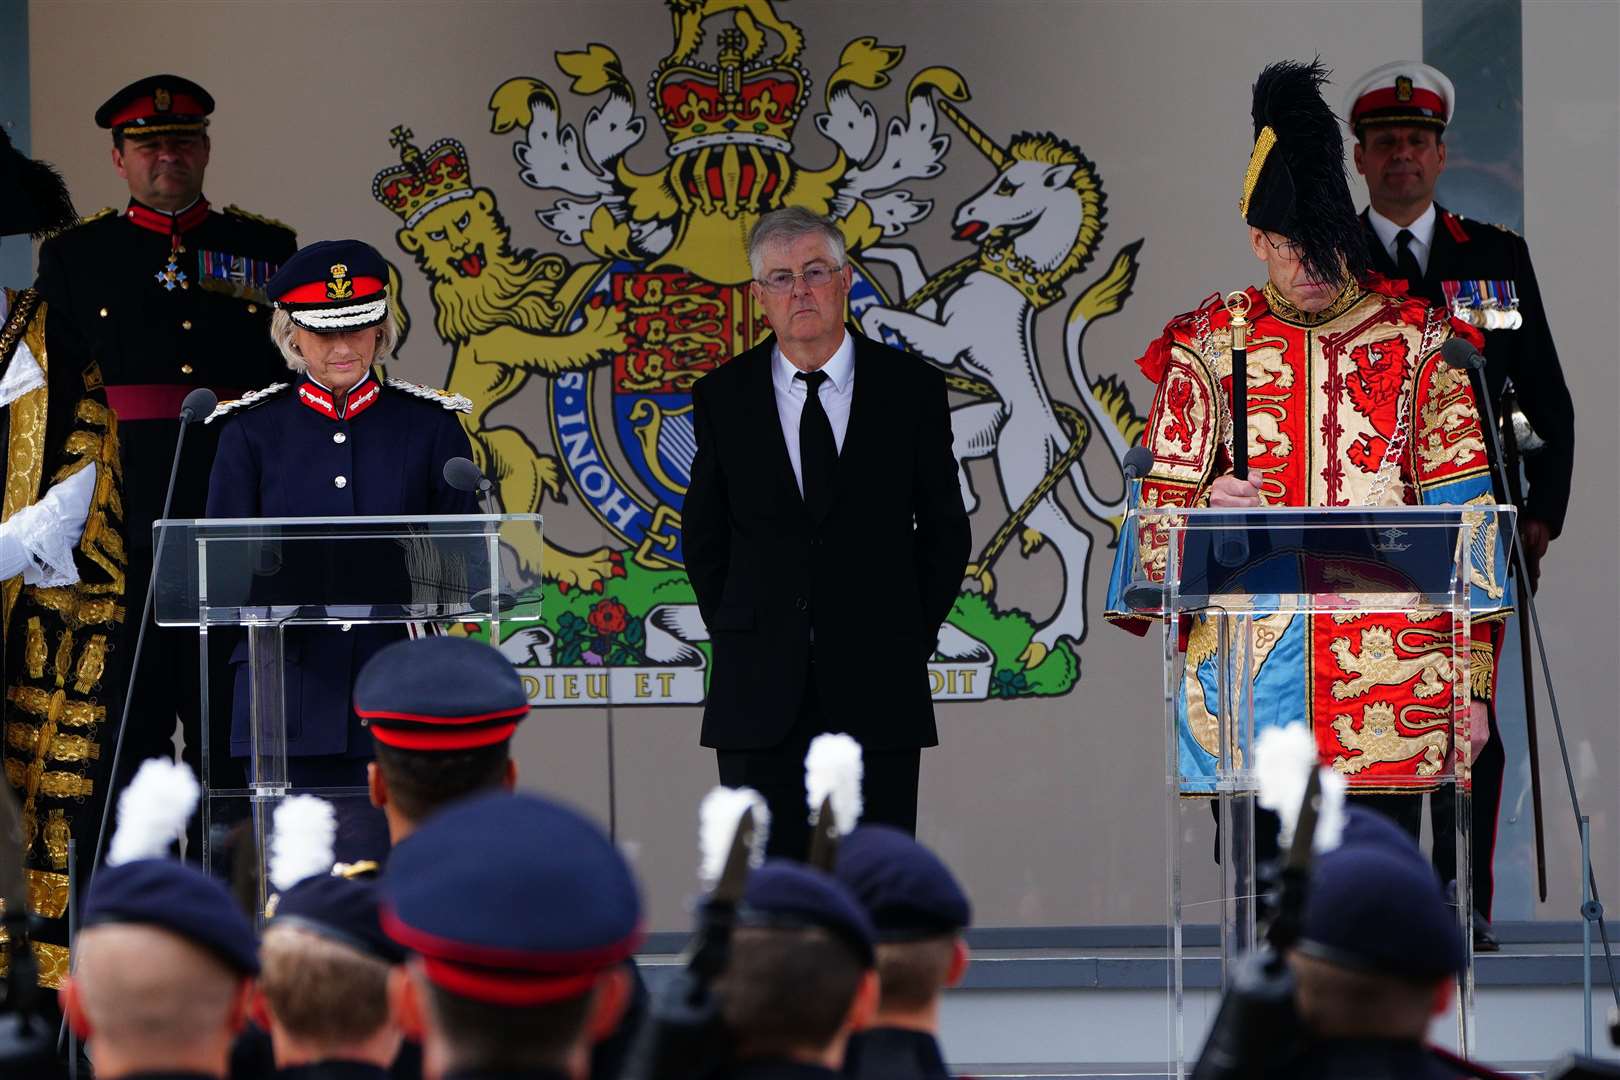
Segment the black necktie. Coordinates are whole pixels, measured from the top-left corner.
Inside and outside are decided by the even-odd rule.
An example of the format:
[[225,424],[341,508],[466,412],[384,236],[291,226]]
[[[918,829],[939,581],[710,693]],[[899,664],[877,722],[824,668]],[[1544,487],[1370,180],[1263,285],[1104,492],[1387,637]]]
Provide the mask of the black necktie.
[[1415,294],[1418,290],[1423,278],[1423,272],[1410,246],[1414,237],[1411,231],[1403,228],[1396,235],[1396,265],[1398,274],[1408,282],[1409,289]]
[[799,426],[800,459],[803,495],[806,506],[816,515],[822,512],[831,493],[833,476],[838,456],[836,443],[830,421],[819,397],[819,391],[829,376],[822,370],[796,373],[795,378],[805,382],[807,395]]

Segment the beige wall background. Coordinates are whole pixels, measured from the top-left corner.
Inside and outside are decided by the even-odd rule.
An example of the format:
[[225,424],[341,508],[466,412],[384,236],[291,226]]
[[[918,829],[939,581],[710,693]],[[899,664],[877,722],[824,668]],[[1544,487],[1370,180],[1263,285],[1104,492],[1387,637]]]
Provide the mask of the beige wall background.
[[[414,329],[396,373],[439,385],[449,364],[423,278],[395,247],[393,217],[370,198],[372,175],[398,159],[386,140],[392,126],[409,125],[421,147],[446,134],[465,141],[476,183],[494,189],[516,243],[587,259],[583,248],[560,248],[532,216],[557,196],[521,184],[508,135],[491,135],[486,101],[505,78],[534,75],[558,90],[566,122],[580,125],[592,100],[570,95],[552,54],[603,42],[616,49],[644,110],[647,78],[671,47],[668,11],[654,0],[568,2],[104,3],[35,0],[30,7],[34,152],[62,166],[82,207],[122,204],[126,193],[108,164],[107,138],[89,118],[110,91],[141,75],[169,69],[204,83],[218,99],[207,195],[295,223],[303,240],[358,235],[401,263]],[[775,7],[804,30],[813,101],[796,129],[796,161],[820,168],[834,155],[810,122],[843,46],[860,35],[907,49],[891,87],[868,94],[882,122],[904,111],[904,83],[929,64],[955,67],[973,92],[964,108],[994,138],[1047,129],[1079,145],[1099,170],[1109,202],[1097,264],[1069,284],[1072,299],[1125,243],[1144,239],[1134,297],[1085,340],[1091,374],[1120,374],[1144,412],[1150,391],[1132,362],[1169,317],[1257,277],[1234,206],[1249,150],[1248,84],[1267,61],[1318,54],[1344,77],[1421,49],[1419,0],[1292,4],[1252,2],[794,2]],[[1098,617],[1110,554],[1101,537],[1092,555],[1089,634],[1077,648],[1081,677],[1065,696],[938,706],[942,747],[924,754],[921,831],[965,876],[984,926],[1162,922],[1168,826],[1157,645],[1110,629]],[[1614,565],[1620,498],[1615,411],[1620,402],[1613,313],[1620,290],[1620,123],[1615,57],[1620,7],[1601,2],[1525,5],[1526,226],[1575,398],[1582,439],[1574,508],[1541,589],[1547,634],[1605,891],[1620,895],[1620,737],[1615,720],[1620,584]],[[655,929],[684,929],[694,885],[696,803],[714,778],[712,756],[697,746],[697,708],[537,709],[517,736],[524,781],[578,803],[612,824],[644,874]],[[905,238],[934,271],[968,251],[949,237],[954,208],[992,179],[989,165],[941,121],[954,140],[941,177],[909,186],[936,206]],[[1574,918],[1578,877],[1558,757],[1548,730],[1543,736],[1554,895],[1541,917]],[[1062,576],[1055,554],[1045,550],[998,564],[998,600],[1047,617]],[[1209,817],[1199,807],[1172,826],[1189,862],[1189,892],[1211,889]],[[1074,402],[1059,339],[1065,302],[1036,324],[1044,377],[1057,399]],[[610,541],[575,499],[546,507],[548,532],[576,549]],[[550,451],[544,388],[538,379],[497,414]],[[994,472],[981,462],[972,475],[987,509],[974,520],[979,544],[1004,517]],[[649,135],[627,157],[642,172],[661,162],[666,140],[649,112]],[[1067,493],[1065,505],[1100,537]]]

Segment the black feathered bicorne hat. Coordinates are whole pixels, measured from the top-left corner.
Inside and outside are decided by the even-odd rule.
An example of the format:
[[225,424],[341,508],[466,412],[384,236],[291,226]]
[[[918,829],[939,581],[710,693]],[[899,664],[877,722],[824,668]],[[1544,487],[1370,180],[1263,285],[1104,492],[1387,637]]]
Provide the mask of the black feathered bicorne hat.
[[1345,174],[1342,127],[1320,93],[1330,74],[1318,60],[1311,63],[1281,62],[1265,67],[1254,84],[1252,107],[1254,142],[1238,207],[1249,225],[1285,236],[1299,247],[1301,260],[1313,277],[1326,283],[1365,273],[1371,266]]
[[38,236],[47,235],[72,225],[78,218],[62,176],[49,164],[31,159],[14,147],[4,125],[0,123],[0,236],[27,234]]

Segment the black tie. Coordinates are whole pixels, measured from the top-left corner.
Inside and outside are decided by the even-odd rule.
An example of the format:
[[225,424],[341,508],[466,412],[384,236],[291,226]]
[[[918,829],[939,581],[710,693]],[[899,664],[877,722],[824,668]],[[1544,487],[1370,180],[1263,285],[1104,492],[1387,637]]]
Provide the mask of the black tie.
[[1415,293],[1419,288],[1423,278],[1423,272],[1410,246],[1411,242],[1414,238],[1410,230],[1402,228],[1396,235],[1396,265],[1399,276],[1405,278],[1411,291]]
[[836,443],[830,421],[819,397],[819,390],[829,377],[823,370],[796,373],[795,377],[805,383],[807,394],[799,425],[800,459],[804,502],[814,515],[821,515],[831,494],[833,476],[838,456]]

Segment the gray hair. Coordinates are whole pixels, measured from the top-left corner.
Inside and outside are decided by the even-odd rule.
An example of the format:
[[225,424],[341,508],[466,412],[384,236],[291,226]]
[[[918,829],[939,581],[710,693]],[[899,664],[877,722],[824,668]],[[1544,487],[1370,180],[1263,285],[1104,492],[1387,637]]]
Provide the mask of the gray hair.
[[[307,364],[296,348],[296,332],[299,328],[286,310],[278,308],[273,311],[270,326],[270,337],[291,370],[301,373],[307,370]],[[399,341],[396,303],[391,294],[388,303],[388,314],[384,321],[376,327],[380,335],[377,349],[373,358],[373,362],[385,360],[391,356]]]
[[790,206],[775,210],[761,216],[750,230],[747,239],[747,253],[752,275],[757,279],[761,275],[763,254],[766,247],[793,242],[806,235],[820,235],[825,238],[837,266],[844,266],[846,248],[843,234],[831,219],[801,207]]

